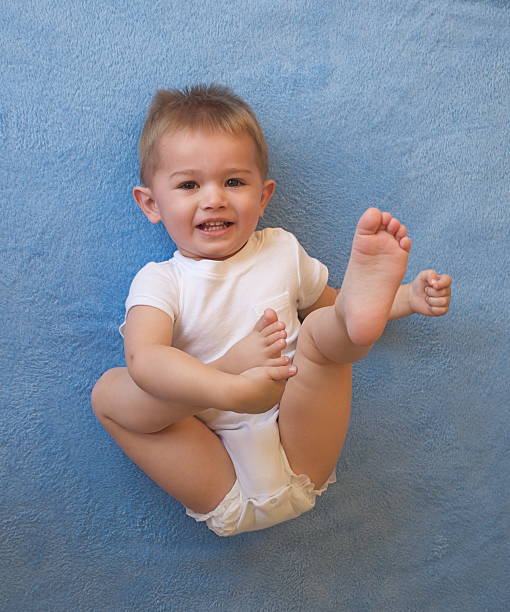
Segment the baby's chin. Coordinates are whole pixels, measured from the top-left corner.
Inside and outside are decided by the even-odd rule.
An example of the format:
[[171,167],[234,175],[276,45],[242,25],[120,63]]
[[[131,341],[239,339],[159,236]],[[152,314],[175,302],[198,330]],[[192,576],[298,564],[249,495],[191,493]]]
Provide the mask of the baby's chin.
[[197,261],[205,260],[216,261],[223,261],[228,259],[232,257],[242,250],[244,244],[242,247],[226,254],[199,253],[190,252],[184,249],[178,248],[179,253],[184,257]]
[[187,258],[198,261],[202,260],[223,261],[228,259],[234,256],[242,250],[247,245],[248,239],[242,245],[233,247],[233,248],[225,250],[219,250],[211,249],[210,251],[198,250],[190,250],[178,246],[178,250],[181,255]]

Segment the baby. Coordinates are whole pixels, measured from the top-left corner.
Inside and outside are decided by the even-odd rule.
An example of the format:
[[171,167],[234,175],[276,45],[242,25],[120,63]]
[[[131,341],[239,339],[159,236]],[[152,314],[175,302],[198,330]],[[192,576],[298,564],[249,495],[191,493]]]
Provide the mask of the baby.
[[266,528],[309,511],[335,477],[335,467],[347,433],[351,400],[351,364],[365,356],[383,332],[387,321],[417,313],[430,316],[444,315],[449,309],[451,278],[431,270],[421,271],[411,284],[401,285],[411,246],[406,227],[390,214],[371,207],[359,218],[341,291],[329,286],[326,266],[309,256],[290,232],[274,228],[255,230],[275,190],[275,181],[267,179],[268,155],[263,133],[250,107],[227,88],[214,85],[156,93],[140,138],[141,183],[132,191],[137,204],[152,224],[161,222],[178,249],[169,261],[146,264],[133,279],[126,303],[126,317],[122,327],[127,367],[106,371],[94,387],[91,404],[99,421],[125,452],[156,483],[186,507],[187,514],[205,523],[218,535],[225,536]]

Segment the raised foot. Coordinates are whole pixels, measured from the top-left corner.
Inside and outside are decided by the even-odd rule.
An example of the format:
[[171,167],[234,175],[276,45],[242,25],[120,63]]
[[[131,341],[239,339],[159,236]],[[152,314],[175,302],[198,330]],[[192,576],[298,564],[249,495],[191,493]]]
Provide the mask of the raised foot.
[[353,344],[360,346],[370,346],[380,337],[386,325],[396,293],[405,273],[409,252],[411,248],[411,241],[407,235],[407,228],[388,212],[382,212],[376,208],[369,208],[360,218],[354,236],[350,258],[340,293],[337,299],[336,306],[337,313],[344,321],[349,338]]

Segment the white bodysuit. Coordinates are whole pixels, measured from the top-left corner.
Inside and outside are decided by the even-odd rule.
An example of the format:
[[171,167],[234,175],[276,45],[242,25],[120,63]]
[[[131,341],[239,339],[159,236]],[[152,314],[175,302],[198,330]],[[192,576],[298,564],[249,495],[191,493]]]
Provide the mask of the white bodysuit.
[[[300,324],[297,312],[314,304],[323,292],[328,278],[327,268],[317,260],[309,256],[290,232],[280,229],[272,228],[254,232],[245,246],[234,256],[223,261],[189,259],[177,251],[170,260],[159,263],[152,262],[143,267],[134,278],[126,302],[126,314],[134,305],[148,305],[161,309],[170,316],[174,323],[172,345],[206,363],[221,357],[233,345],[252,331],[255,323],[267,307],[273,308],[286,325],[287,337],[286,356],[294,356]],[[259,416],[209,409],[195,415],[218,435],[229,453],[236,471],[237,479],[233,488],[214,510],[206,515],[200,515],[188,509],[187,513],[200,521],[206,521],[209,527],[219,535],[230,535],[267,527],[299,515],[315,506],[315,499],[334,479],[334,474],[320,491],[315,490],[308,476],[293,474],[280,443],[278,424],[278,405]],[[125,322],[120,327],[121,335]]]

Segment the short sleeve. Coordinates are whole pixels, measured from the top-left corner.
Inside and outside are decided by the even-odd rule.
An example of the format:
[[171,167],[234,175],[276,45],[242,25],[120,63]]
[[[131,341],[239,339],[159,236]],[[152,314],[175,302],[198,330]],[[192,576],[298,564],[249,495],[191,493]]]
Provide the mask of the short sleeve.
[[132,307],[139,305],[151,306],[159,309],[168,314],[174,322],[179,312],[179,282],[175,269],[170,262],[162,262],[160,263],[150,262],[139,271],[134,278],[131,284],[128,296],[125,302],[125,316],[124,321],[119,328],[119,332],[123,337],[123,332],[126,322],[127,314]]
[[326,266],[318,260],[310,256],[301,245],[297,241],[297,252],[299,281],[298,296],[298,310],[303,310],[311,306],[318,300],[327,284],[328,278],[328,270]]

